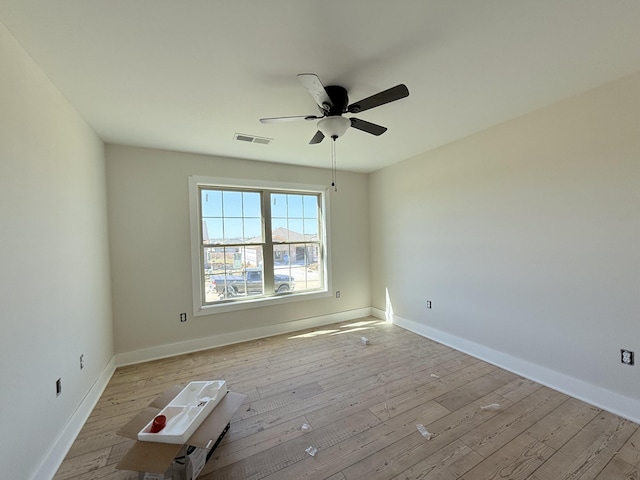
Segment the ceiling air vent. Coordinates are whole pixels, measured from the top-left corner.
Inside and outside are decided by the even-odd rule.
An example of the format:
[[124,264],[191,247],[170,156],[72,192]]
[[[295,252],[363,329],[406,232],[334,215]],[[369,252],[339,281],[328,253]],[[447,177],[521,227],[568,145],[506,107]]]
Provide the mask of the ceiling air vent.
[[265,144],[265,145],[270,143],[274,140],[270,138],[261,137],[245,134],[236,133],[234,136],[234,139],[240,141],[250,143]]

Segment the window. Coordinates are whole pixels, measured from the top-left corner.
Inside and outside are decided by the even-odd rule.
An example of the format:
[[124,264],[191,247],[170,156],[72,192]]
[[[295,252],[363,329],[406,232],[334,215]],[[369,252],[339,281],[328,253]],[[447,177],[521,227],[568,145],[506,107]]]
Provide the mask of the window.
[[190,185],[194,304],[194,314],[204,314],[282,301],[291,301],[319,294],[328,295],[328,251],[326,241],[326,219],[328,210],[325,187],[292,188],[282,184],[265,186],[252,182],[237,183],[222,179],[207,179],[191,177]]

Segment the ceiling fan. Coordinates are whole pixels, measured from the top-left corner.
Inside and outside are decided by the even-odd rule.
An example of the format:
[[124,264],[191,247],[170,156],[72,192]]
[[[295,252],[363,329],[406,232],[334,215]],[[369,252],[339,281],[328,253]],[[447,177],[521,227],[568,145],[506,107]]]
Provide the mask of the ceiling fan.
[[334,140],[343,135],[349,126],[377,136],[384,133],[388,128],[356,118],[346,118],[341,115],[348,113],[356,114],[375,107],[401,99],[409,95],[408,89],[405,84],[400,84],[349,105],[347,90],[343,87],[335,85],[324,87],[317,75],[307,73],[297,75],[299,80],[318,104],[321,115],[278,117],[264,118],[260,119],[260,123],[275,123],[302,120],[318,120],[317,126],[318,130],[309,143],[314,144],[320,143],[326,136]]

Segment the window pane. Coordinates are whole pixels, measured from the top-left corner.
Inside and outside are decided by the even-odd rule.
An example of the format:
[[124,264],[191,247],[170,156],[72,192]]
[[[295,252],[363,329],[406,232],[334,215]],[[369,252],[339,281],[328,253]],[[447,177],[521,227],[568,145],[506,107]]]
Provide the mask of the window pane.
[[314,195],[305,195],[303,198],[304,218],[309,219],[313,218],[317,220],[318,210],[318,197]]
[[222,243],[223,239],[223,235],[222,218],[203,218],[202,227],[202,243],[208,244],[215,243]]
[[318,223],[317,219],[308,219],[304,218],[304,233],[307,240],[318,240]]
[[263,250],[261,245],[257,245],[255,246],[250,246],[242,247],[242,266],[246,268],[262,268],[263,262]]
[[289,265],[290,261],[290,245],[274,245],[274,265],[278,266],[279,265]]
[[297,218],[303,218],[303,195],[298,195],[288,194],[287,197],[287,216],[290,218],[294,217]]
[[223,300],[232,300],[245,298],[249,296],[262,295],[264,291],[263,272],[261,265],[263,264],[262,247],[257,246],[221,247],[204,249],[205,268],[204,272],[205,302],[211,303]]
[[262,223],[260,218],[244,218],[244,243],[261,243],[263,239],[262,236]]
[[201,195],[201,199],[202,217],[222,217],[222,192],[213,190],[202,190]]
[[271,207],[272,217],[286,218],[287,214],[287,209],[286,194],[271,194]]
[[[274,251],[274,281],[276,289],[284,283],[290,276],[289,285],[297,292],[308,290],[313,290],[321,288],[323,284],[322,277],[319,267],[319,247],[315,244],[292,244],[278,246],[278,250]],[[281,293],[285,291],[285,287],[281,287]]]
[[289,235],[290,241],[297,241],[304,240],[303,233],[303,219],[292,219],[290,218],[288,222]]
[[242,217],[242,192],[228,191],[223,191],[223,217]]
[[283,219],[274,218],[272,221],[272,242],[288,242],[289,238],[287,224],[287,220]]
[[291,275],[289,271],[285,270],[280,270],[276,269],[278,270],[274,270],[274,290],[276,294],[280,294],[295,291],[296,289],[296,283],[295,278]]
[[231,218],[225,217],[223,221],[224,221],[224,239],[225,243],[243,243],[243,224],[241,218]]
[[261,218],[262,214],[261,210],[260,197],[260,192],[243,192],[243,216],[245,217]]

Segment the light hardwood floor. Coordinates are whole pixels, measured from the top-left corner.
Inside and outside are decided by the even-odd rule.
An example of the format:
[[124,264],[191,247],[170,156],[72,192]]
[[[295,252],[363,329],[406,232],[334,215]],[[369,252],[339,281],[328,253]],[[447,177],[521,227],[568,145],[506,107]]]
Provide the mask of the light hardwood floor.
[[[369,316],[363,319],[117,369],[54,479],[92,480],[137,479],[137,474],[114,469],[133,441],[117,436],[114,432],[167,388],[197,380],[226,379],[230,390],[247,394],[247,400],[234,416],[229,432],[214,452],[200,479],[319,479],[342,480],[365,479],[479,480],[488,479],[532,480],[593,479],[599,480],[640,479],[640,429],[636,424],[454,350]],[[420,434],[415,425],[422,424],[433,436],[428,441]],[[304,451],[309,445],[318,448],[314,458]],[[494,403],[501,405],[497,411],[481,408]],[[305,423],[311,426],[310,432],[299,429]],[[360,337],[367,337],[371,343],[365,346]]]

